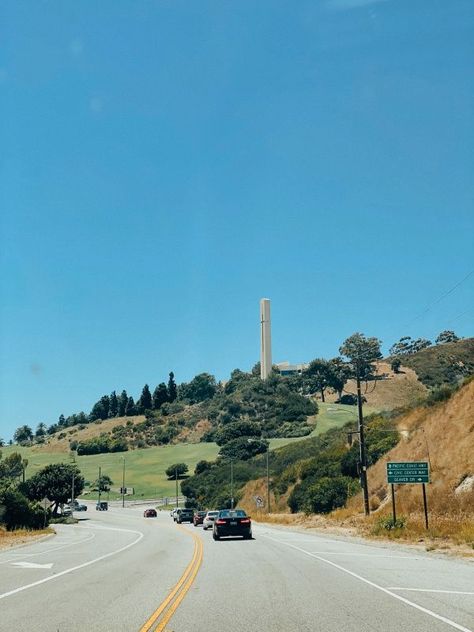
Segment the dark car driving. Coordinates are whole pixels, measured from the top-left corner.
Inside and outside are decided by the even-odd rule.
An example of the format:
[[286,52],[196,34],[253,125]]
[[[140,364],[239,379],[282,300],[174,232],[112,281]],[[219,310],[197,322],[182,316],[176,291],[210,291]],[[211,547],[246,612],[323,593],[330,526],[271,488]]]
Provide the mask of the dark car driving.
[[218,540],[222,537],[233,536],[241,536],[245,539],[252,539],[251,521],[250,517],[242,509],[236,509],[234,510],[221,510],[218,515],[214,523],[213,530],[213,536],[214,540]]
[[196,511],[194,514],[193,518],[194,526],[199,526],[197,525],[203,524],[204,518],[208,512],[204,511]]
[[176,522],[180,524],[184,522],[193,522],[194,511],[191,509],[181,509],[177,511],[176,516]]
[[157,517],[157,513],[155,509],[154,508],[150,508],[145,510],[143,515],[145,516],[143,517]]

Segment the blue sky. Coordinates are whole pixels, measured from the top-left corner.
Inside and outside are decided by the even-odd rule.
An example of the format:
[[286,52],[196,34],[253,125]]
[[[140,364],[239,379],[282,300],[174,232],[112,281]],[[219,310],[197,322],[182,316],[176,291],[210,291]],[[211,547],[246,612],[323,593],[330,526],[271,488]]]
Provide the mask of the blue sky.
[[205,370],[224,380],[233,368],[249,369],[259,357],[258,301],[263,295],[272,299],[274,360],[306,361],[318,356],[333,357],[344,339],[356,330],[382,338],[385,350],[403,334],[432,338],[447,327],[466,337],[473,334],[474,274],[426,312],[426,308],[474,269],[472,77],[474,7],[470,1],[369,0],[253,1],[112,0],[97,2],[3,2],[0,38],[1,202],[1,384],[0,435],[8,439],[19,424],[53,423],[61,413],[88,412],[100,395],[125,388],[136,397],[145,382],[153,388],[173,369],[179,382]]

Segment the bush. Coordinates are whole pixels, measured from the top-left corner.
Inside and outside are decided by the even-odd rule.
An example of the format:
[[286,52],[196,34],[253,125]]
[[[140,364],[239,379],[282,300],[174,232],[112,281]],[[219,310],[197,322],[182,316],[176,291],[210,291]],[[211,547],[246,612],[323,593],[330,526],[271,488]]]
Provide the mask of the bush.
[[437,388],[431,390],[427,398],[426,403],[427,406],[433,406],[441,402],[446,401],[451,397],[456,388],[451,387],[447,385],[444,385]]
[[351,481],[344,477],[336,477],[334,478],[324,477],[319,479],[312,485],[308,489],[303,502],[303,510],[307,513],[328,513],[334,509],[344,505],[348,496],[348,483]]
[[398,529],[404,529],[406,526],[406,517],[402,516],[398,518],[394,521],[393,516],[385,516],[378,519],[374,529],[375,535],[384,531],[392,531]]
[[[44,511],[38,503],[31,502],[22,494],[16,490],[5,490],[0,497],[0,521],[9,531],[20,528],[35,529],[41,529],[45,523],[45,516]],[[46,519],[46,524],[48,524],[49,516],[49,512],[47,512]]]

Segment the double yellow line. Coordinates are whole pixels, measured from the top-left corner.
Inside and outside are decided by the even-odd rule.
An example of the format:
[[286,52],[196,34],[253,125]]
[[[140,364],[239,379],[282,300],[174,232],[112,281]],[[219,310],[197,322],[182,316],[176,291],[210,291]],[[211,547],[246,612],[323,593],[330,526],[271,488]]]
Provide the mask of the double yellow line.
[[154,632],[162,632],[169,621],[179,606],[195,579],[203,558],[203,545],[201,540],[197,535],[179,527],[183,531],[189,535],[194,539],[194,550],[192,559],[186,568],[183,574],[175,586],[166,598],[140,629],[140,632],[148,632],[153,628]]

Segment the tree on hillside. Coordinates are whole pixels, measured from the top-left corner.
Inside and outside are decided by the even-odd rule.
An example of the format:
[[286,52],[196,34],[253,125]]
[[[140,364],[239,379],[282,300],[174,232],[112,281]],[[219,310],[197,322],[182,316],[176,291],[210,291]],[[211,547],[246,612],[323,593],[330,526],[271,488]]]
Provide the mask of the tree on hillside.
[[17,429],[14,434],[14,438],[15,442],[21,445],[28,444],[33,438],[33,433],[31,428],[27,425],[23,425],[18,428]]
[[109,418],[113,418],[117,416],[118,412],[118,401],[115,390],[111,393],[109,400],[109,407],[108,416]]
[[392,359],[391,364],[391,368],[396,374],[400,373],[401,361],[399,358],[396,357]]
[[260,425],[256,423],[248,421],[238,421],[227,424],[220,428],[216,434],[215,440],[218,445],[222,446],[232,440],[242,437],[259,437],[263,434]]
[[21,454],[13,452],[0,462],[0,478],[11,479],[20,478],[22,475],[26,467],[28,462],[27,460],[23,460]]
[[168,401],[169,395],[168,390],[164,382],[161,382],[155,389],[153,395],[152,401],[153,405],[153,409],[156,410],[160,409],[162,405]]
[[325,402],[324,392],[329,385],[330,378],[331,366],[329,362],[319,358],[312,361],[307,369],[304,370],[303,375],[303,381],[308,392],[313,393],[319,390],[321,394],[322,401]]
[[3,447],[5,445],[5,441],[4,439],[0,437],[0,447]]
[[47,428],[46,424],[42,422],[41,422],[39,423],[38,424],[35,433],[35,437],[41,437],[45,436]]
[[167,389],[168,393],[168,400],[170,403],[176,400],[177,398],[177,386],[174,377],[174,373],[170,371]]
[[184,383],[180,385],[179,396],[181,400],[187,400],[192,404],[212,399],[217,389],[216,381],[214,376],[207,373],[202,373],[197,375],[188,383]]
[[41,500],[46,497],[53,502],[53,514],[57,515],[60,504],[66,503],[71,496],[73,477],[74,479],[74,488],[76,496],[80,495],[84,488],[84,478],[76,465],[66,463],[50,464],[32,476],[24,485],[27,496],[32,500]]
[[440,333],[436,339],[435,343],[438,344],[443,344],[448,343],[457,342],[461,339],[454,333],[456,332],[449,330],[445,330]]
[[125,416],[133,416],[137,414],[137,413],[133,397],[131,395],[128,399],[127,404],[125,410]]
[[98,419],[102,419],[103,420],[108,418],[110,406],[110,399],[108,395],[103,395],[99,401],[95,403],[93,407],[89,416],[90,421],[94,421]]
[[328,375],[328,386],[336,391],[338,394],[339,399],[341,399],[344,387],[347,381],[352,375],[351,367],[346,364],[341,357],[337,357],[329,360],[330,369]]
[[63,413],[59,417],[58,422],[58,426],[63,427],[64,427],[68,424],[66,424],[66,419]]
[[149,388],[148,384],[144,384],[141,395],[136,405],[137,410],[138,414],[143,414],[147,410],[152,410],[152,397]]
[[416,353],[432,345],[431,341],[427,339],[423,338],[418,338],[413,341],[412,346],[412,353]]
[[382,357],[380,349],[381,341],[374,337],[365,337],[365,335],[360,333],[356,333],[345,340],[339,351],[341,355],[347,357],[356,375],[365,380],[372,376],[374,370],[373,363]]
[[240,461],[240,460],[245,461],[259,454],[265,453],[268,449],[268,441],[256,438],[239,437],[228,442],[221,447],[219,454],[220,457],[227,460]]
[[118,400],[118,417],[122,417],[126,415],[126,409],[128,401],[128,396],[126,390],[122,390],[122,392]]
[[188,471],[188,466],[184,463],[177,463],[170,466],[165,470],[165,474],[167,475],[168,479],[174,479],[175,477],[180,478],[186,475]]

